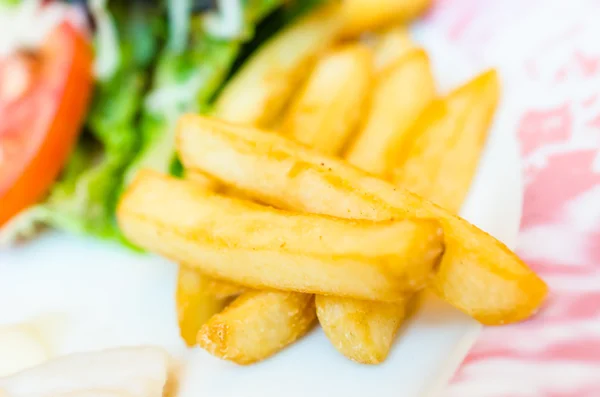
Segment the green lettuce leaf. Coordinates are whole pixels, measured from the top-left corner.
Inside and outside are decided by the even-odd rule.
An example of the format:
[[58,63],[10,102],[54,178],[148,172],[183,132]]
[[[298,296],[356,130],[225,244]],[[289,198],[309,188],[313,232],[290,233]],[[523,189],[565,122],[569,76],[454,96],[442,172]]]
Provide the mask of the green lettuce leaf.
[[127,172],[125,182],[129,182],[140,169],[147,168],[163,172],[169,172],[176,168],[174,133],[176,122],[184,112],[206,112],[212,99],[227,77],[239,54],[243,44],[253,36],[257,24],[281,5],[282,0],[249,0],[244,3],[245,34],[237,39],[224,40],[212,37],[204,31],[200,16],[192,22],[190,28],[190,36],[187,49],[182,52],[176,52],[167,46],[159,59],[152,88],[146,99],[142,119],[142,148]]
[[[118,65],[114,73],[98,82],[87,124],[87,132],[82,136],[61,177],[44,202],[20,214],[0,231],[0,243],[7,242],[36,233],[40,224],[72,232],[128,243],[120,234],[115,219],[115,210],[118,199],[127,183],[140,168],[149,168],[177,175],[182,173],[182,166],[176,159],[174,143],[174,129],[179,116],[186,112],[208,112],[214,98],[237,67],[251,52],[278,30],[321,0],[295,1],[291,7],[282,0],[243,0],[245,25],[242,34],[234,39],[225,40],[210,36],[203,28],[202,16],[195,16],[191,24],[185,51],[177,51],[160,41],[168,35],[163,11],[156,7],[139,9],[141,2],[112,1],[110,11],[117,28],[119,49]],[[152,90],[146,92],[149,84]]]
[[78,234],[88,234],[107,239],[119,239],[120,235],[114,220],[114,213],[124,171],[134,156],[140,144],[140,137],[137,122],[148,79],[148,72],[159,48],[157,43],[161,26],[161,16],[152,9],[131,8],[124,2],[115,2],[110,11],[116,24],[119,36],[118,58],[120,62],[113,74],[97,82],[85,130],[60,177],[53,187],[45,201],[21,214],[2,230],[4,240],[9,241],[22,237],[27,237],[37,229],[34,224],[39,223]]

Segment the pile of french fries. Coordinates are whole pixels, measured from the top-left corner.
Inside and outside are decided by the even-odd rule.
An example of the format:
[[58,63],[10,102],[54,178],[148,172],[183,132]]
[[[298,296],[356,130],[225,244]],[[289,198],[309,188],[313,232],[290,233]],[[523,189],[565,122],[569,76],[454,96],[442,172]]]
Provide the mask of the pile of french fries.
[[[178,153],[187,173],[184,180],[148,171],[139,174],[119,204],[118,219],[122,231],[134,244],[180,263],[176,298],[181,335],[189,345],[199,345],[218,357],[247,365],[273,355],[310,331],[318,321],[332,344],[349,359],[373,365],[385,361],[406,314],[407,302],[425,288],[484,324],[496,325],[520,321],[532,315],[544,300],[548,287],[515,254],[494,238],[457,216],[475,173],[499,97],[498,74],[490,69],[447,94],[437,93],[427,53],[411,40],[405,27],[396,27],[426,8],[428,1],[382,0],[350,0],[329,4],[307,15],[265,44],[248,62],[218,98],[212,116],[186,115],[180,120],[177,133]],[[362,32],[373,32],[367,42],[359,37]]]

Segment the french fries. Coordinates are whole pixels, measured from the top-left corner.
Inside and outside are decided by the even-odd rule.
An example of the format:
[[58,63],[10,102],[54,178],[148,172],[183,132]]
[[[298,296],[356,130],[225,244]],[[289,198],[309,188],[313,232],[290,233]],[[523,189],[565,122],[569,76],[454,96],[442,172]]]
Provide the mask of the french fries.
[[316,319],[313,296],[291,292],[265,291],[260,292],[256,291],[244,293],[222,312],[216,315],[203,325],[198,335],[198,343],[213,355],[241,364],[250,364],[266,358],[284,348],[298,339],[308,332],[314,324]]
[[282,109],[318,55],[328,47],[338,35],[340,26],[337,5],[331,4],[320,8],[299,20],[270,40],[260,48],[227,85],[216,101],[214,111],[216,117],[249,125],[266,126],[272,122]]
[[399,26],[387,30],[383,32],[378,36],[374,50],[374,69],[377,74],[384,72],[389,67],[393,65],[403,57],[409,51],[416,48],[416,44],[412,40],[409,32],[407,28],[403,26]]
[[217,297],[206,288],[211,280],[200,272],[194,269],[181,265],[179,269],[176,293],[176,302],[180,334],[188,346],[192,346],[196,344],[196,337],[201,325],[207,321],[215,314],[223,310],[228,302],[226,297]]
[[433,101],[422,114],[410,130],[410,135],[402,146],[396,147],[393,157],[396,161],[392,170],[391,180],[396,184],[416,193],[453,212],[458,212],[468,192],[482,152],[499,98],[499,84],[497,74],[493,69],[480,75],[444,98]]
[[[412,41],[406,26],[387,26],[412,19],[427,8],[431,0],[346,0],[322,6],[271,39],[249,60],[217,99],[212,115],[223,121],[197,116],[183,116],[177,128],[177,147],[189,181],[182,181],[150,172],[140,173],[120,203],[117,216],[123,233],[134,243],[182,263],[178,280],[177,301],[181,334],[189,345],[196,343],[215,356],[245,365],[265,359],[305,335],[318,319],[329,340],[345,356],[360,363],[375,364],[385,360],[406,314],[408,299],[427,286],[451,304],[485,324],[496,325],[520,321],[534,314],[547,294],[547,286],[503,244],[456,215],[465,198],[478,164],[498,99],[499,86],[495,72],[487,72],[438,100],[428,55]],[[339,42],[368,31],[375,33],[375,45],[369,47],[358,40]],[[264,131],[275,127],[282,136]],[[347,162],[329,157],[342,155]]]
[[[182,162],[187,168],[198,169],[265,202],[275,206],[309,213],[324,214],[346,218],[381,220],[417,217],[438,219],[443,225],[446,248],[439,268],[432,281],[432,288],[439,296],[484,324],[495,325],[516,322],[529,317],[539,308],[547,293],[547,285],[503,244],[473,225],[444,209],[414,194],[373,177],[337,159],[325,156],[287,139],[255,129],[186,114],[178,124],[177,143]],[[228,158],[228,164],[224,165],[222,158]]]
[[[422,50],[417,48],[410,38],[408,31],[405,27],[397,27],[384,32],[378,39],[375,49],[374,65],[376,71],[380,76],[371,110],[364,127],[353,147],[346,157],[352,163],[361,169],[372,172],[380,177],[385,177],[394,165],[394,156],[390,154],[391,148],[402,144],[402,139],[409,135],[411,124],[433,98],[435,94],[435,84],[426,53]],[[387,303],[319,296],[316,300],[318,318],[322,328],[334,346],[347,357],[355,361],[366,364],[378,364],[386,359],[405,316],[405,302]]]
[[372,52],[368,47],[358,44],[354,44],[332,52],[322,58],[315,67],[304,87],[296,97],[283,121],[282,130],[284,134],[295,140],[328,154],[336,154],[340,152],[350,135],[354,132],[361,117],[361,109],[365,104],[369,94],[372,78]]
[[200,270],[207,275],[258,289],[272,289],[352,297],[369,300],[396,301],[424,287],[442,251],[442,233],[437,221],[421,220],[417,221],[405,220],[378,222],[334,218],[320,215],[293,213],[211,193],[191,182],[179,180],[148,171],[140,174],[122,199],[117,212],[119,224],[124,235],[135,244]]
[[378,78],[369,110],[363,127],[345,157],[350,162],[375,175],[382,175],[389,170],[394,161],[394,148],[401,147],[415,121],[428,104],[432,101],[435,95],[435,84],[427,55],[422,49],[413,49],[406,54]]
[[316,303],[317,316],[324,332],[337,350],[349,358],[357,362],[367,364],[374,364],[383,362],[386,358],[393,343],[398,330],[404,319],[406,308],[405,302],[376,302],[329,296],[316,296]]
[[[362,106],[371,84],[372,64],[372,52],[362,45],[350,45],[327,54],[315,67],[304,88],[282,118],[278,122],[278,129],[295,139],[309,146],[317,147],[324,152],[339,153],[353,133],[362,113]],[[284,324],[284,326],[271,328],[273,332],[266,334],[257,334],[254,340],[241,339],[236,347],[240,352],[254,350],[254,345],[274,346],[278,351],[297,339],[289,337],[297,332],[285,325],[291,311],[304,319],[295,318],[297,323],[312,324],[315,315],[314,311],[305,310],[305,303],[308,296],[300,293],[274,294],[268,291],[243,294],[239,299],[244,301],[244,307],[260,307],[265,300],[269,301],[272,308],[269,321]],[[251,324],[264,322],[265,313],[260,310],[244,312],[245,322],[229,321],[229,329],[231,333],[243,333],[242,327],[247,323]],[[275,352],[271,349],[261,349],[254,354],[254,361],[262,360]],[[238,311],[224,312],[220,319],[225,319]],[[223,341],[221,349],[225,349],[229,341]],[[243,346],[242,342],[251,342],[252,346]],[[215,354],[219,351],[208,348]],[[239,192],[235,192],[235,196],[241,196]]]
[[403,23],[415,18],[426,10],[431,3],[431,0],[343,0],[341,13],[343,17],[343,29],[342,31],[345,36],[354,36],[366,31],[372,31],[393,24]]
[[[176,304],[180,334],[188,346],[196,345],[196,336],[201,326],[213,315],[221,311],[226,305],[231,297],[237,296],[243,291],[243,287],[211,278],[197,270],[180,264],[177,279],[175,300]],[[186,170],[185,175],[186,179],[205,189],[214,190],[218,189],[218,183],[204,174],[193,170]]]
[[[418,123],[412,127],[398,153],[390,157],[399,160],[389,165],[395,173],[394,183],[429,198],[435,197],[434,202],[457,214],[469,189],[491,121],[498,95],[498,82],[495,72],[487,72],[452,93],[448,97],[434,101],[421,116]],[[322,328],[334,345],[346,356],[361,363],[376,364],[385,360],[404,316],[404,306],[400,304],[362,301],[323,296],[316,299],[318,318]],[[363,148],[354,148],[364,152],[369,152],[371,139],[367,134],[361,141]],[[369,164],[358,162],[357,166],[367,169]],[[373,156],[381,156],[386,153],[371,152]],[[377,130],[371,130],[371,134],[377,134]],[[404,131],[397,131],[400,136]],[[375,146],[381,150],[386,148]]]

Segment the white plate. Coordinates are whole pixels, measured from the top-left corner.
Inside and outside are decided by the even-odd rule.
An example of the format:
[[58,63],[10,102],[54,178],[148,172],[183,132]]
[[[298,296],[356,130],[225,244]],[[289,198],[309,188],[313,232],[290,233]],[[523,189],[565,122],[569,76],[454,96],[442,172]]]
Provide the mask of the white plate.
[[[402,330],[388,360],[380,366],[362,366],[346,360],[328,342],[320,328],[270,360],[248,367],[240,367],[217,359],[198,349],[188,355],[179,339],[173,301],[176,267],[164,260],[136,255],[111,245],[51,232],[24,246],[0,253],[0,323],[12,323],[43,315],[57,316],[61,329],[46,335],[55,355],[122,345],[156,344],[164,346],[177,354],[183,353],[189,360],[181,395],[210,397],[329,396],[430,396],[436,394],[452,374],[472,344],[480,328],[475,322],[433,297],[428,297],[423,307]],[[520,219],[522,193],[517,147],[510,116],[503,107],[498,116],[477,176],[462,215],[514,248]],[[476,72],[432,32],[418,31],[419,36],[429,49],[443,87],[449,87]]]

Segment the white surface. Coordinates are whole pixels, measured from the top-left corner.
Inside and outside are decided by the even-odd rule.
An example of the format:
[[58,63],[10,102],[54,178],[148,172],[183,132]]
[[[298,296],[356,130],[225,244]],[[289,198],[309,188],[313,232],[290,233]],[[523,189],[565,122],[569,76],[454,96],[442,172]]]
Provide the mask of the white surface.
[[[49,338],[56,354],[124,345],[159,344],[176,353],[185,352],[177,330],[174,297],[176,267],[160,259],[141,256],[107,244],[53,233],[44,236],[23,247],[0,254],[0,323],[18,322],[33,316],[53,314],[64,317],[64,331]],[[210,397],[329,396],[362,397],[376,394],[380,396],[434,396],[451,375],[473,342],[480,328],[475,322],[433,297],[428,297],[424,306],[403,329],[388,360],[380,366],[362,366],[349,361],[336,352],[319,329],[273,358],[252,366],[242,367],[217,359],[200,350],[193,350],[180,395]],[[513,119],[504,106],[499,113],[476,179],[462,215],[514,248],[519,225],[522,195],[517,143],[513,134]],[[427,36],[427,32],[417,32],[432,54],[437,74],[443,78],[441,86],[448,88],[476,72],[460,61],[460,57],[450,51],[439,38]]]

